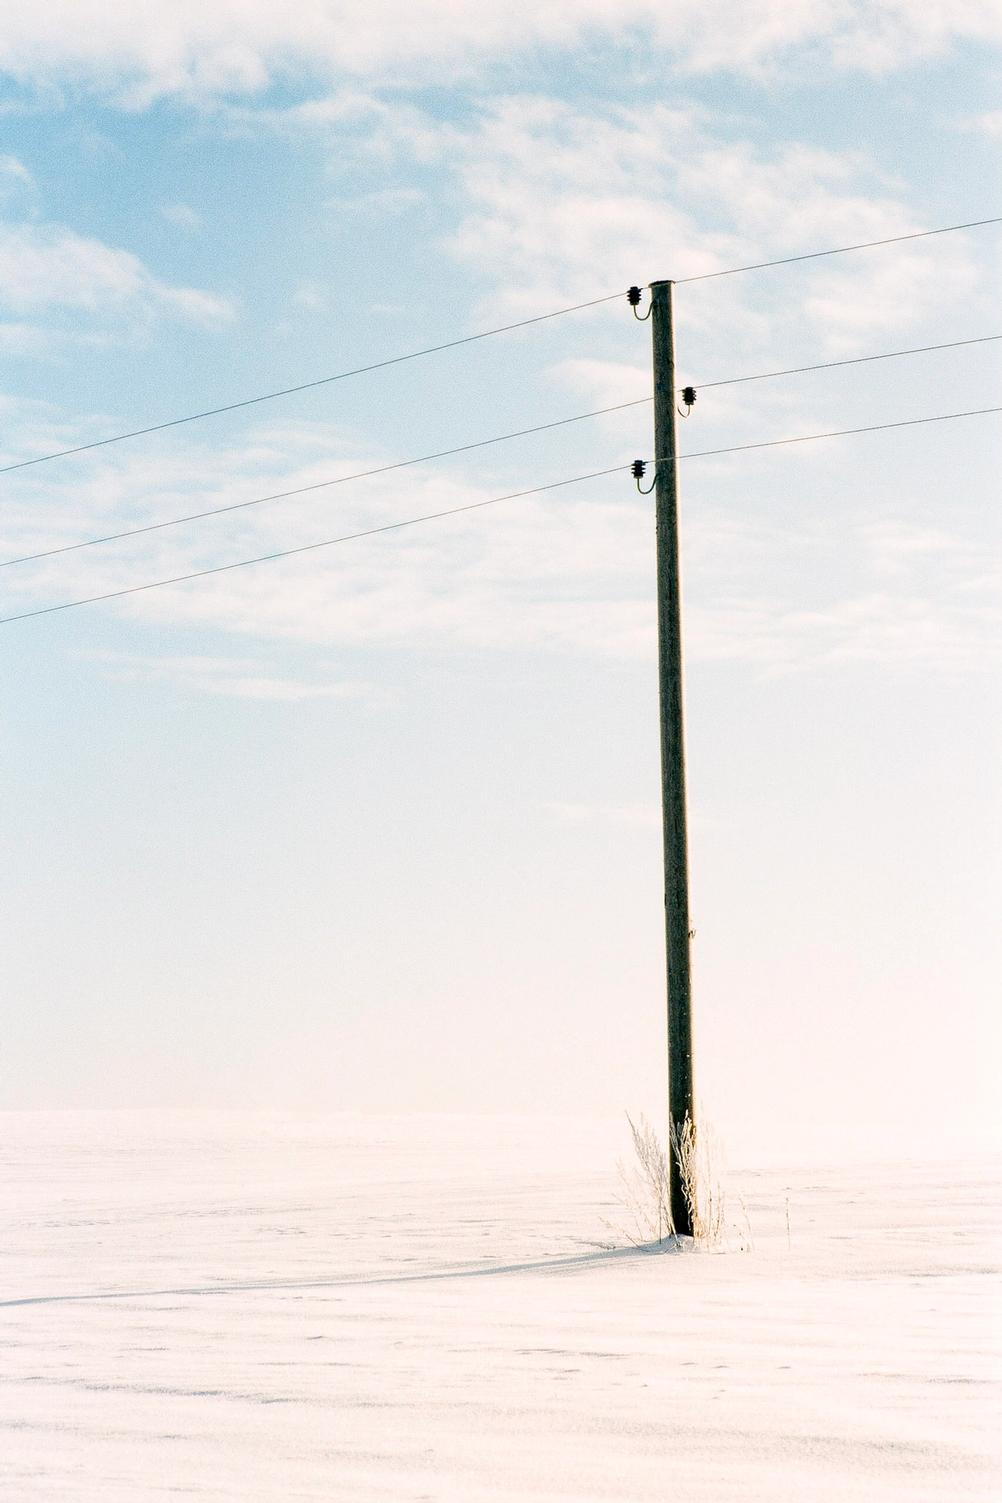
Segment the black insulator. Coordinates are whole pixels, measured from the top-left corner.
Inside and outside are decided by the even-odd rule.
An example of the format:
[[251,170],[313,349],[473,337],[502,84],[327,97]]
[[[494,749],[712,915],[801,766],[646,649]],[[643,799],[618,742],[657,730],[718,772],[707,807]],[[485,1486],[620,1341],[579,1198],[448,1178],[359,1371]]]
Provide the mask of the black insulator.
[[628,290],[627,294],[628,300],[631,306],[636,307],[640,302],[642,297],[642,293],[640,288],[636,286],[631,286]]
[[634,478],[638,480],[643,477],[646,471],[646,462],[639,459],[632,462],[631,472]]
[[691,407],[696,402],[696,389],[692,386],[685,386],[682,392],[682,400],[687,407]]

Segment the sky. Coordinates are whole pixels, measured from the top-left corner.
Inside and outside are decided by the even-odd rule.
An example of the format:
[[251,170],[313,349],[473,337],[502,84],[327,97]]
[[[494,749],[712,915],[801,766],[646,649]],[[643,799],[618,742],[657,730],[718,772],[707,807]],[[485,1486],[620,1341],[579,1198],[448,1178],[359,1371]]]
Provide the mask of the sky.
[[[652,498],[638,496],[627,466],[652,454],[649,327],[631,317],[625,288],[1001,215],[1000,7],[992,0],[921,9],[904,0],[615,5],[601,0],[480,8],[444,0],[144,5],[8,0],[0,35],[0,465],[3,561],[318,483],[631,401],[641,404],[538,434],[185,524],[0,568],[4,619],[617,467],[617,473],[289,558],[0,625],[4,1039],[0,1107],[242,1106],[374,1111],[659,1112],[666,1086]],[[992,1130],[999,1063],[999,414],[688,460],[681,468],[696,1075],[703,1115],[733,1140],[848,1122],[925,1137]],[[998,334],[999,227],[986,227],[678,286],[678,376],[700,383]],[[683,454],[1002,405],[998,342],[703,390],[680,435]],[[597,299],[596,306],[310,390],[40,463],[33,459]]]

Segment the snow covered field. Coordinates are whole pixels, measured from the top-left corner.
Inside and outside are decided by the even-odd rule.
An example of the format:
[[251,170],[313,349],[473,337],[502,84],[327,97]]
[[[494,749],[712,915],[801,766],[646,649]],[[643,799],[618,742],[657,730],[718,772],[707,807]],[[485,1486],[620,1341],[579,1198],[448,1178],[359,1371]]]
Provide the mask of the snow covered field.
[[149,1499],[256,1500],[562,1500],[809,1503],[928,1503],[1002,1498],[1002,1469],[993,1433],[1002,1409],[998,1267],[1002,1221],[997,1164],[986,1160],[736,1170],[728,1181],[728,1249],[657,1256],[624,1245],[615,1159],[628,1153],[622,1124],[461,1118],[369,1119],[270,1115],[9,1113],[1,1118],[3,1236],[0,1251],[0,1498],[118,1503]]

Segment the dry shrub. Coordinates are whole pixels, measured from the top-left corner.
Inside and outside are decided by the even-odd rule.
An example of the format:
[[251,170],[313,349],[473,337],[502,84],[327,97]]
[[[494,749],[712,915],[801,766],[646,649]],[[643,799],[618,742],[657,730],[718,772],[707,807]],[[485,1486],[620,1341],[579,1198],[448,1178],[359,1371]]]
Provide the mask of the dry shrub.
[[715,1135],[705,1127],[698,1130],[687,1115],[680,1132],[670,1123],[667,1142],[651,1125],[643,1115],[635,1122],[627,1115],[637,1159],[630,1173],[620,1166],[620,1172],[626,1195],[624,1204],[631,1217],[633,1234],[625,1233],[635,1245],[663,1247],[667,1241],[677,1245],[678,1239],[671,1214],[669,1145],[674,1149],[679,1166],[683,1191],[689,1208],[693,1231],[693,1241],[699,1246],[713,1246],[721,1241],[724,1228],[724,1199],[717,1167],[718,1154]]

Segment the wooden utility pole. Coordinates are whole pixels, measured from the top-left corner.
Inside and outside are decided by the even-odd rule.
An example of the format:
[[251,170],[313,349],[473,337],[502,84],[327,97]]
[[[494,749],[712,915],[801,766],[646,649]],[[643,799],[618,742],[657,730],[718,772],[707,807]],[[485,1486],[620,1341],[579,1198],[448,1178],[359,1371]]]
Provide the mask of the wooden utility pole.
[[661,281],[651,284],[651,320],[653,352],[658,630],[668,1030],[671,1212],[676,1233],[692,1235],[692,1214],[685,1192],[679,1158],[686,1119],[695,1126],[693,1089],[687,827],[684,742],[678,507],[676,403],[672,281]]

